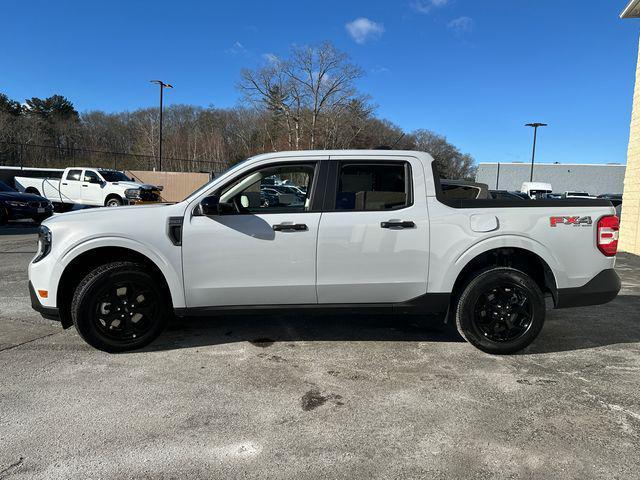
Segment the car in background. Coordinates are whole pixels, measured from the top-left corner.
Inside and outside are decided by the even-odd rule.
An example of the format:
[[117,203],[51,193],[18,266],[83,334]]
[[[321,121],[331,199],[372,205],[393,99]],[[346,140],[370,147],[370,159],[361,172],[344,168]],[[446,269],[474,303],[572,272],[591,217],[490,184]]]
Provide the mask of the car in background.
[[591,196],[588,192],[580,191],[565,191],[562,196],[564,198],[597,198],[593,196]]
[[27,219],[31,219],[38,224],[53,214],[53,204],[47,199],[37,195],[19,192],[0,180],[0,225],[4,225],[10,220]]
[[269,188],[264,187],[260,189],[260,195],[261,205],[267,207],[271,207],[279,205],[279,192],[269,187]]
[[545,195],[544,199],[558,200],[563,198],[563,195],[558,193],[549,193]]
[[546,198],[546,195],[553,193],[552,185],[548,183],[538,182],[523,182],[521,188],[521,192],[527,194],[530,198],[535,199],[541,199]]
[[160,193],[164,187],[139,183],[126,176],[124,172],[114,170],[98,168],[71,167],[65,169],[60,178],[37,178],[16,176],[14,180],[17,190],[43,196],[62,207],[70,208],[74,205],[101,206],[114,207],[131,204],[148,203],[156,203],[161,201]]
[[604,193],[606,194],[601,194],[596,197],[596,198],[601,199],[605,199],[610,200],[614,207],[617,207],[622,204],[623,196],[622,194],[618,194]]
[[531,198],[527,194],[520,192],[511,191],[503,190],[489,190],[490,198],[494,199],[515,200],[528,200]]
[[441,192],[443,197],[449,199],[491,199],[487,184],[463,180],[441,179],[440,184]]

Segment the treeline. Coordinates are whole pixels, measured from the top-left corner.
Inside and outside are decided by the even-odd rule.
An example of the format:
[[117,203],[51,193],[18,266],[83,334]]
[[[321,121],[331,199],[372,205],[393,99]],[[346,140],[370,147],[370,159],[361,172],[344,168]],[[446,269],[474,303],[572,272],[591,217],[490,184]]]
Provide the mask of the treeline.
[[[355,82],[363,75],[361,69],[350,62],[348,56],[326,43],[317,46],[292,48],[288,58],[282,59],[271,56],[265,65],[253,70],[242,70],[237,86],[243,95],[243,105],[228,109],[187,105],[168,105],[163,112],[163,157],[195,161],[219,162],[229,165],[255,154],[271,151],[313,149],[365,149],[387,146],[399,149],[428,151],[438,162],[442,173],[449,178],[465,178],[474,175],[474,161],[470,155],[462,153],[442,136],[427,130],[404,132],[400,127],[375,115],[375,105],[355,87]],[[61,151],[74,149],[99,150],[149,156],[154,166],[158,156],[159,108],[145,108],[129,112],[109,113],[94,111],[79,113],[68,99],[59,95],[43,99],[33,97],[21,103],[0,94],[0,151],[17,144],[46,145]],[[183,162],[183,170],[193,170],[195,163]]]

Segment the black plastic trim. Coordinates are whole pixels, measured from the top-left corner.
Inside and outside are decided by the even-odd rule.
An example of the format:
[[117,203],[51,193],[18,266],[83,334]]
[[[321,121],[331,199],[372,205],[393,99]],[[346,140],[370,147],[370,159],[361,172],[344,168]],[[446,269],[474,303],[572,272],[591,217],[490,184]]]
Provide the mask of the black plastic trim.
[[45,319],[57,321],[61,321],[59,311],[59,309],[54,307],[46,307],[41,304],[35,292],[33,285],[29,281],[29,290],[32,308],[38,312]]
[[357,303],[335,304],[306,304],[284,305],[242,305],[199,307],[174,308],[174,313],[178,316],[207,316],[217,313],[245,313],[259,311],[271,312],[276,311],[312,311],[316,313],[329,313],[337,311],[351,310],[358,313],[366,312],[379,313],[408,314],[441,315],[447,312],[450,302],[450,293],[427,293],[406,302],[396,303]]
[[181,246],[182,244],[183,216],[178,217],[176,216],[174,217],[169,217],[168,219],[167,234],[173,245],[177,246]]
[[621,281],[614,269],[607,269],[602,271],[592,278],[588,283],[581,287],[558,289],[557,296],[556,308],[566,308],[583,306],[598,305],[610,302],[616,297],[621,288]]

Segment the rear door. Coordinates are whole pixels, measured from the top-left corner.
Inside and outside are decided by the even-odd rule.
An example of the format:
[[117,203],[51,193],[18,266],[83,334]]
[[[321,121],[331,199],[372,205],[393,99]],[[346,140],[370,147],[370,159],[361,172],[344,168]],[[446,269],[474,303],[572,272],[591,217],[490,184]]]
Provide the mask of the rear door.
[[60,192],[61,198],[64,203],[81,203],[82,198],[81,191],[81,185],[82,169],[70,169],[62,179],[60,183]]
[[335,157],[331,156],[324,207],[319,230],[317,259],[318,265],[317,284],[318,302],[322,304],[367,303],[392,303],[408,301],[426,293],[428,265],[429,233],[424,172],[421,162],[413,157]]

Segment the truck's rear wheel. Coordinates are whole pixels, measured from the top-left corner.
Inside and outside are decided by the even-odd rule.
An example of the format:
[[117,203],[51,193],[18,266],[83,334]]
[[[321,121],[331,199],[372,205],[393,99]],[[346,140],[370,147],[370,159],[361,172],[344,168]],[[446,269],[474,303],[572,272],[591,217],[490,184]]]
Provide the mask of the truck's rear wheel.
[[87,275],[78,286],[74,294],[71,307],[71,314],[75,327],[84,340],[95,348],[109,352],[121,352],[140,348],[149,344],[162,332],[166,325],[169,309],[160,285],[144,266],[130,262],[115,262],[98,267]]
[[478,272],[465,286],[458,300],[455,312],[458,331],[464,338],[479,349],[489,353],[498,354],[514,353],[526,347],[536,338],[543,326],[546,314],[544,297],[539,287],[531,277],[516,269],[504,267],[495,267]]

